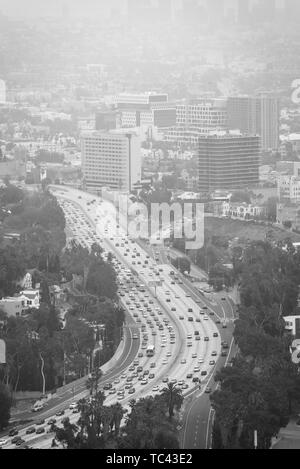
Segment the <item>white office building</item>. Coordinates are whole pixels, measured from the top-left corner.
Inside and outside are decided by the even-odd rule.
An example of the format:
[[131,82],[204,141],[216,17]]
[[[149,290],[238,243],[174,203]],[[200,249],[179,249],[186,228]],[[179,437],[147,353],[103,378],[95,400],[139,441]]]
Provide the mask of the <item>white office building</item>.
[[82,134],[82,161],[85,184],[87,189],[93,192],[100,191],[103,187],[124,192],[130,192],[135,184],[141,181],[141,144],[139,136],[134,132],[127,130],[96,131]]
[[2,104],[6,103],[6,85],[5,81],[0,79],[0,104]]

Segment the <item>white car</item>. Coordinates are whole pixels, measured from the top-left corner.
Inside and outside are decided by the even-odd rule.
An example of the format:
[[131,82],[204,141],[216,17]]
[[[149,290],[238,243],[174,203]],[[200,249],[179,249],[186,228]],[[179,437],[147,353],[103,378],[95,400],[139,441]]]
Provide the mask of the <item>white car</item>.
[[204,363],[204,359],[203,358],[199,358],[198,361],[199,364],[203,364]]
[[70,403],[69,409],[72,410],[77,409],[78,408],[78,404],[76,403],[72,403],[71,405]]
[[6,445],[6,443],[7,445],[9,441],[10,440],[6,439],[2,438],[4,439],[0,439],[0,447],[2,447]]

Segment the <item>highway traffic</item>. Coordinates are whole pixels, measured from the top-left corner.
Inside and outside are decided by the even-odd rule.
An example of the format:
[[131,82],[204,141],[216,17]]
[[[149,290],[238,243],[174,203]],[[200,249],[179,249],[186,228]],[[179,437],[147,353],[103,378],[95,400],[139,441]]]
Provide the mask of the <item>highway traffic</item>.
[[[97,228],[105,214],[101,209],[102,199],[86,193],[66,188],[52,188],[53,193],[57,198],[65,214],[68,229],[72,234],[72,238],[89,249],[95,241],[102,246],[106,259],[109,252],[113,254],[112,262],[117,273],[119,299],[126,312],[128,329],[123,342],[128,354],[122,356],[103,377],[100,382],[100,387],[106,395],[105,406],[119,401],[126,410],[131,399],[136,399],[160,392],[168,382],[173,382],[182,389],[183,396],[191,396],[194,392],[211,393],[209,384],[217,362],[221,355],[225,356],[226,351],[222,350],[222,341],[217,324],[221,322],[220,306],[212,307],[204,297],[196,294],[177,271],[167,264],[160,264],[119,226],[118,233],[106,231],[104,236]],[[33,415],[33,422],[19,430],[17,435],[4,436],[3,448],[11,448],[25,444],[34,448],[50,448],[53,437],[51,426],[54,418],[58,425],[64,417],[69,417],[72,423],[78,420],[77,400],[89,396],[83,381],[72,397],[67,393],[60,403],[37,416]]]

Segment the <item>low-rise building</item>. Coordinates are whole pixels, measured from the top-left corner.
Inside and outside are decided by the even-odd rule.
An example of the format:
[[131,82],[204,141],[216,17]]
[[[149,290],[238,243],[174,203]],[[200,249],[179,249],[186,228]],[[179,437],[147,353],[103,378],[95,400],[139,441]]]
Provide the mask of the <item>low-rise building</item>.
[[26,314],[29,309],[38,309],[40,306],[40,295],[39,290],[23,290],[20,294],[13,297],[5,297],[0,300],[0,309],[4,311],[8,316],[12,316],[19,317]]

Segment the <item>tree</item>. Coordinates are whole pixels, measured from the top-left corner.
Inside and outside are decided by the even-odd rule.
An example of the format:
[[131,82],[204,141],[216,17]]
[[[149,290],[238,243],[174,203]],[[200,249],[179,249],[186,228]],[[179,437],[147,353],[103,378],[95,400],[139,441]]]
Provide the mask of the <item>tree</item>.
[[5,385],[0,383],[0,429],[1,431],[8,425],[10,418],[11,398],[10,394],[6,386]]
[[166,402],[168,406],[169,418],[172,419],[174,415],[174,407],[178,410],[180,410],[183,400],[182,391],[173,383],[168,383],[166,387],[162,390],[161,395],[162,397]]

